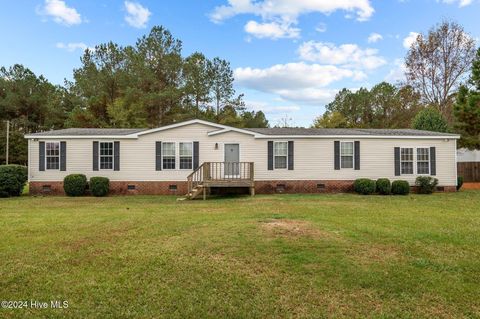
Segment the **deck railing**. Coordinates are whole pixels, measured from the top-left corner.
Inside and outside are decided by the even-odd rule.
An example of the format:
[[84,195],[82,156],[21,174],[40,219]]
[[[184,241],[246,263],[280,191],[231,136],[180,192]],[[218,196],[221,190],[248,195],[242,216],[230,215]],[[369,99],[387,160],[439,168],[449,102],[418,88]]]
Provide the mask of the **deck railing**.
[[187,177],[188,187],[188,193],[192,192],[193,189],[206,182],[219,181],[254,181],[254,162],[204,162],[193,172]]

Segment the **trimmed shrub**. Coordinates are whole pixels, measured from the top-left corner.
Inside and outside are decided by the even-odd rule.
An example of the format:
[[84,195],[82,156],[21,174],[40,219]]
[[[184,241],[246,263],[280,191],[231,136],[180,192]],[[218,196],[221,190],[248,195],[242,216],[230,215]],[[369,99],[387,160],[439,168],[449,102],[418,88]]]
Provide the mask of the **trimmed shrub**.
[[457,191],[460,190],[464,182],[464,180],[463,176],[458,176],[457,179],[457,185],[456,187]]
[[69,175],[68,175],[64,178],[63,185],[65,193],[69,196],[81,196],[85,194],[85,192],[87,185],[87,179],[85,175],[81,174],[71,174]]
[[356,179],[354,183],[354,189],[357,193],[365,195],[373,194],[375,191],[376,186],[375,185],[375,181],[370,179],[364,178],[360,178],[362,179]]
[[379,194],[385,195],[389,195],[391,192],[391,183],[389,179],[385,178],[381,178],[376,181],[376,189]]
[[434,178],[430,176],[420,176],[416,178],[415,184],[418,188],[418,193],[423,194],[432,194],[435,190],[435,188],[438,184],[438,179]]
[[109,179],[105,177],[92,177],[91,176],[89,186],[90,184],[90,190],[93,196],[100,197],[108,195],[109,190]]
[[403,180],[397,180],[392,182],[391,189],[392,194],[397,195],[408,195],[410,192],[410,186],[408,182]]
[[19,165],[2,165],[0,168],[0,197],[20,196],[22,192],[26,182],[28,178],[28,171],[26,167]]

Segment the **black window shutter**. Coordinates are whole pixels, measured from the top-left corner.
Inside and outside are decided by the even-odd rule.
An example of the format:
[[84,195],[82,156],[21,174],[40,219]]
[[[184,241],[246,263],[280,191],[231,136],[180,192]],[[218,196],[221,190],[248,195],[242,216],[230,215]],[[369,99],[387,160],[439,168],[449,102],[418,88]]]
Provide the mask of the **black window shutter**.
[[161,156],[161,152],[162,142],[160,141],[156,141],[155,148],[155,155],[156,171],[158,171],[162,170]]
[[434,147],[430,147],[430,175],[436,176],[436,148]]
[[60,144],[60,171],[66,171],[66,143],[65,141],[61,141]]
[[39,171],[45,171],[45,142],[39,142]]
[[356,170],[360,170],[360,141],[355,141],[354,144],[354,169]]
[[340,141],[334,141],[334,169],[336,170],[340,170]]
[[199,142],[197,141],[195,142],[193,142],[193,169],[197,169],[199,166]]
[[268,146],[267,150],[268,156],[268,170],[273,170],[273,141],[268,141]]
[[400,176],[400,149],[399,147],[395,147],[394,150],[394,170],[395,176]]
[[288,141],[288,170],[293,170],[294,168],[294,141]]
[[98,141],[94,141],[93,144],[93,171],[98,171],[99,169],[99,165],[98,160],[99,162],[99,143]]
[[120,143],[119,141],[115,141],[114,144],[114,171],[120,171]]

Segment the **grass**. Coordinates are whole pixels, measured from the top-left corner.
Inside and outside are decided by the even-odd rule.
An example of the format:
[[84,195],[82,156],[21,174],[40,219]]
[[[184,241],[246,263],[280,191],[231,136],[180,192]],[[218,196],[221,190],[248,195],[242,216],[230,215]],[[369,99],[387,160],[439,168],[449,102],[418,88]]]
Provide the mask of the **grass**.
[[204,201],[176,201],[176,197],[146,196],[94,198],[24,197],[0,200],[0,296],[2,300],[68,300],[68,309],[0,309],[0,317],[13,318],[37,317],[102,318],[177,318],[362,317],[392,318],[451,317],[480,317],[480,191],[465,191],[460,193],[409,196],[307,195],[287,195],[226,198]]

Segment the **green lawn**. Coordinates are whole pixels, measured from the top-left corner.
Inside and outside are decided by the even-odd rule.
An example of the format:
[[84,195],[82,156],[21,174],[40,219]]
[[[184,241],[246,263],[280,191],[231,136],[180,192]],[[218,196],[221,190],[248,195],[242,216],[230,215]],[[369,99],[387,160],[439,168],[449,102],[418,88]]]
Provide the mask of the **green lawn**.
[[37,317],[104,318],[184,318],[353,317],[409,318],[430,317],[480,317],[480,192],[465,191],[453,194],[415,195],[403,197],[360,196],[349,194],[327,195],[287,195],[226,198],[203,201],[176,201],[175,197],[147,196],[97,198],[27,197],[0,200],[0,296],[2,300],[68,300],[68,309],[0,309],[0,317],[13,318]]

